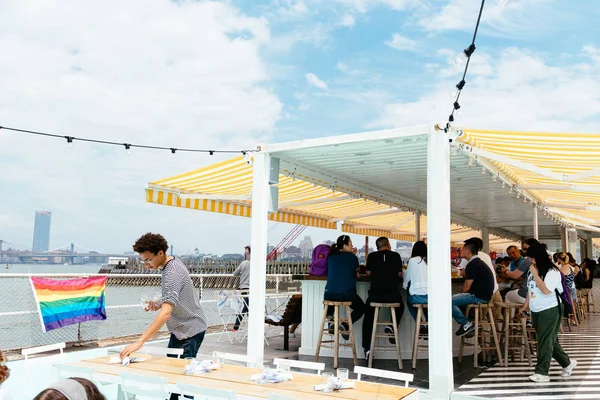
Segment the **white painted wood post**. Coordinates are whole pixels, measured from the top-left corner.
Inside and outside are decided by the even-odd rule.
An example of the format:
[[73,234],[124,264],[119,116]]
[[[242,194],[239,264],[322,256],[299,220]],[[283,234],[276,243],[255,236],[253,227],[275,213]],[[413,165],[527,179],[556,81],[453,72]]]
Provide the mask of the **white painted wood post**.
[[429,331],[435,333],[435,340],[429,340],[429,372],[430,392],[434,399],[448,399],[454,388],[452,342],[451,300],[452,294],[451,287],[450,230],[451,226],[450,209],[450,173],[449,134],[443,131],[437,131],[432,127],[429,133],[427,167],[427,206],[428,260]]
[[539,240],[539,232],[538,215],[538,211],[537,207],[534,207],[533,210],[534,210],[533,217],[533,238],[537,240]]
[[421,218],[421,212],[420,210],[416,210],[415,213],[415,233],[416,241],[420,241],[421,239],[421,226],[420,222]]
[[267,244],[269,197],[269,154],[261,152],[254,153],[251,225],[251,246],[252,252],[250,270],[250,283],[248,325],[248,332],[252,332],[252,335],[248,335],[247,344],[247,355],[256,358],[260,365],[264,359],[264,321],[265,297]]
[[489,245],[489,229],[486,227],[482,227],[481,232],[481,238],[483,242],[483,246],[482,251],[485,253],[489,254],[490,250]]

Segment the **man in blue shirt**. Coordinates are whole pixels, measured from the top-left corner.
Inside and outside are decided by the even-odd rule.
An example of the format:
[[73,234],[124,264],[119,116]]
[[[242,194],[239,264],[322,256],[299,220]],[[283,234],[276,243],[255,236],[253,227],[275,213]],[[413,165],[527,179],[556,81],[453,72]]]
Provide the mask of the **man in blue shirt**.
[[509,269],[505,269],[502,273],[502,277],[515,281],[516,288],[508,292],[505,297],[505,301],[514,303],[525,304],[528,290],[527,285],[527,275],[531,264],[529,260],[523,257],[517,247],[513,245],[507,248],[507,253],[511,260],[511,263]]
[[477,257],[478,251],[478,243],[471,239],[465,241],[462,251],[462,255],[469,261],[465,270],[465,280],[463,288],[463,293],[454,295],[452,299],[452,315],[455,321],[462,325],[455,334],[460,337],[472,332],[475,328],[474,324],[464,315],[460,308],[465,307],[470,304],[477,304],[488,303],[492,298],[494,291],[494,277],[491,270],[486,263]]

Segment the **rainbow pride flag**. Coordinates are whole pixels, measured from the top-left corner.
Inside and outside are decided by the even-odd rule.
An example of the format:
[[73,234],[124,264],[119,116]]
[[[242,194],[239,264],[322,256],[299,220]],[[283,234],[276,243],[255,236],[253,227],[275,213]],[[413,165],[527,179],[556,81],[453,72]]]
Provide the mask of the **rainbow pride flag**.
[[30,278],[35,298],[38,305],[42,326],[45,332],[70,325],[92,320],[106,320],[105,297],[106,276],[76,279],[60,280],[32,277]]

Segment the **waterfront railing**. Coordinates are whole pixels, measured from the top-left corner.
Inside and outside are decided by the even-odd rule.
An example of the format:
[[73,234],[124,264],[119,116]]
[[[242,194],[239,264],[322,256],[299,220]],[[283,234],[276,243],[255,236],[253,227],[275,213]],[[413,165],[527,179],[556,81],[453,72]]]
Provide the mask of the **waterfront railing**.
[[[76,345],[93,344],[109,344],[143,332],[155,316],[154,312],[144,312],[140,298],[150,298],[161,293],[161,279],[159,274],[46,274],[40,273],[33,276],[61,279],[95,276],[107,276],[106,299],[107,321],[91,321],[61,328],[44,333],[30,282],[30,274],[0,274],[0,350],[14,350],[60,342],[65,342]],[[229,274],[190,274],[207,318],[209,333],[222,330],[223,326],[222,320],[236,314],[236,311],[226,306],[220,310],[216,307],[222,291],[232,292],[238,286],[239,278]],[[292,281],[292,274],[268,274],[266,278],[266,314],[282,314],[288,299],[292,294],[301,292],[301,281]],[[165,330],[159,334],[167,334]]]

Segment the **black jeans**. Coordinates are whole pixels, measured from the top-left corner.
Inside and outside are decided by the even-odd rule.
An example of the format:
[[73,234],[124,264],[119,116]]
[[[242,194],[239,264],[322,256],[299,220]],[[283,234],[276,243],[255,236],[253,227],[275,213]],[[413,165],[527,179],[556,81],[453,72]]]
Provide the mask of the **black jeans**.
[[[350,307],[352,310],[351,314],[351,318],[353,323],[357,322],[363,315],[365,311],[365,305],[361,298],[354,292],[341,294],[325,292],[324,296],[324,300],[335,301],[348,301],[352,302]],[[329,305],[327,312],[328,317],[334,315],[334,307]]]
[[245,314],[248,312],[249,302],[249,298],[246,291],[244,298],[243,296],[243,298],[244,304],[241,312],[242,313],[237,316],[233,329],[235,330],[239,329],[239,327],[243,319]]
[[[173,348],[184,349],[183,353],[182,358],[191,357],[196,357],[200,347],[203,341],[206,332],[201,332],[196,335],[182,340],[176,338],[175,334],[171,334],[169,341],[168,347]],[[178,393],[172,393],[170,399],[171,400],[177,400],[180,398]],[[168,355],[168,357],[176,358],[176,355]]]
[[371,345],[372,332],[374,321],[374,316],[375,308],[369,305],[371,302],[380,303],[400,303],[400,307],[395,309],[396,323],[399,324],[404,312],[404,304],[400,293],[392,293],[388,294],[384,294],[370,295],[366,302],[366,309],[363,322],[362,341],[362,346],[365,351],[369,350]]

